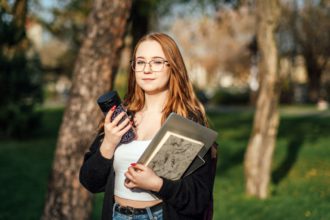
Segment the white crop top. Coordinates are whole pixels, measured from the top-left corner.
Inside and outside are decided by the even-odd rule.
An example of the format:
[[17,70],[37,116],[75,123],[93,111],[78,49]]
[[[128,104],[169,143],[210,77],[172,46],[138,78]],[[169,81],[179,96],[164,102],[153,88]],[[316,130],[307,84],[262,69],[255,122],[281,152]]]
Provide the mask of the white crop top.
[[158,199],[150,193],[139,189],[129,189],[125,187],[124,182],[126,178],[124,174],[127,170],[131,163],[135,163],[140,157],[149,144],[151,140],[135,140],[127,144],[123,144],[119,145],[114,154],[114,160],[113,164],[115,173],[115,184],[114,195],[125,199],[141,201],[153,201]]

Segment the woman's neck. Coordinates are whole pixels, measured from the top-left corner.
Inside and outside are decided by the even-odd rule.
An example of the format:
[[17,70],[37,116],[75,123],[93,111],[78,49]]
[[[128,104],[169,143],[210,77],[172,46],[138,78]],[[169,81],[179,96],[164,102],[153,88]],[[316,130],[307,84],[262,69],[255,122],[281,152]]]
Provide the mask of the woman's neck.
[[163,109],[167,100],[168,90],[164,90],[155,94],[151,94],[145,93],[145,104],[143,109],[142,110],[142,111],[155,112],[162,112]]

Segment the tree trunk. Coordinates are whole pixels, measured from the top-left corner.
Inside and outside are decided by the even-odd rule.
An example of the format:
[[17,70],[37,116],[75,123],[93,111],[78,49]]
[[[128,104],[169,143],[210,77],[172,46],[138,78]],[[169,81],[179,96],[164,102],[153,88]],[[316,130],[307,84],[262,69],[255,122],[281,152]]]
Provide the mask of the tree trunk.
[[27,4],[28,4],[27,0],[16,0],[14,4],[13,15],[15,20],[15,24],[20,28],[24,28],[25,30],[25,25],[27,10]]
[[70,219],[83,220],[89,219],[92,208],[91,201],[91,195],[80,185],[78,177],[83,155],[87,150],[92,139],[102,115],[96,103],[98,96],[110,89],[115,75],[112,71],[113,65],[119,57],[119,49],[122,45],[127,21],[131,5],[131,0],[96,0],[93,5],[93,9],[87,21],[87,31],[76,61],[73,76],[73,82],[69,102],[65,110],[61,126],[57,143],[53,168],[48,187],[48,192],[43,214],[42,219],[47,220],[58,219],[63,220]]
[[132,42],[131,46],[132,50],[132,54],[135,47],[135,46],[140,38],[147,34],[149,30],[149,23],[152,11],[156,10],[155,9],[151,7],[152,2],[149,1],[133,0],[130,19],[131,21],[131,28]]
[[28,9],[28,4],[27,0],[16,0],[11,8],[9,7],[8,3],[4,1],[0,3],[0,8],[2,9],[12,16],[13,16],[13,20],[12,21],[9,25],[11,26],[12,33],[8,33],[14,35],[10,37],[12,39],[8,42],[5,38],[4,41],[5,42],[1,42],[0,47],[7,59],[11,59],[18,53],[25,53],[28,47],[26,35],[25,33],[26,31],[25,25],[26,21],[26,17]]
[[279,121],[278,111],[277,110],[279,94],[278,71],[278,53],[275,38],[275,33],[280,15],[279,0],[270,0],[266,1],[262,0],[257,0],[257,11],[258,27],[257,31],[258,47],[260,55],[259,64],[259,73],[261,78],[260,89],[258,95],[256,110],[254,118],[253,128],[245,156],[244,164],[246,181],[246,190],[247,194],[261,198],[267,198],[267,190],[270,179],[272,157],[275,146],[277,132]]
[[306,54],[304,54],[306,64],[308,79],[308,101],[310,102],[317,103],[318,101],[321,97],[321,81],[322,69],[324,68],[321,68],[317,61],[317,55],[314,55],[310,53]]

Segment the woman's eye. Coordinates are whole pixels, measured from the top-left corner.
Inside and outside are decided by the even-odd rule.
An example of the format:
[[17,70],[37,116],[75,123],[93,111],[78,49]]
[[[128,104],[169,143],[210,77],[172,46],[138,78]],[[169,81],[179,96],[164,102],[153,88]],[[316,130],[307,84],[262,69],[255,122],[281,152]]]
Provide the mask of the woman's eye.
[[162,61],[154,61],[152,62],[156,65],[160,65],[164,62]]
[[145,61],[136,61],[136,65],[145,65]]

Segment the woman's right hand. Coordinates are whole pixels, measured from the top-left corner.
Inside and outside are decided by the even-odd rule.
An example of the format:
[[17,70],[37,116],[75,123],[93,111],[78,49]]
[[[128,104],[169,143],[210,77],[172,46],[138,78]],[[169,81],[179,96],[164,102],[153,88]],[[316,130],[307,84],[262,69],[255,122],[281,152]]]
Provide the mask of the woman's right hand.
[[[105,134],[103,142],[101,146],[101,151],[104,151],[103,152],[107,158],[111,158],[114,150],[119,143],[122,137],[132,126],[128,117],[123,121],[119,124],[119,121],[127,114],[124,112],[122,112],[115,117],[111,123],[111,117],[114,112],[115,108],[112,108],[107,114],[105,118],[104,125],[104,134]],[[111,151],[108,153],[104,152],[105,151]]]

